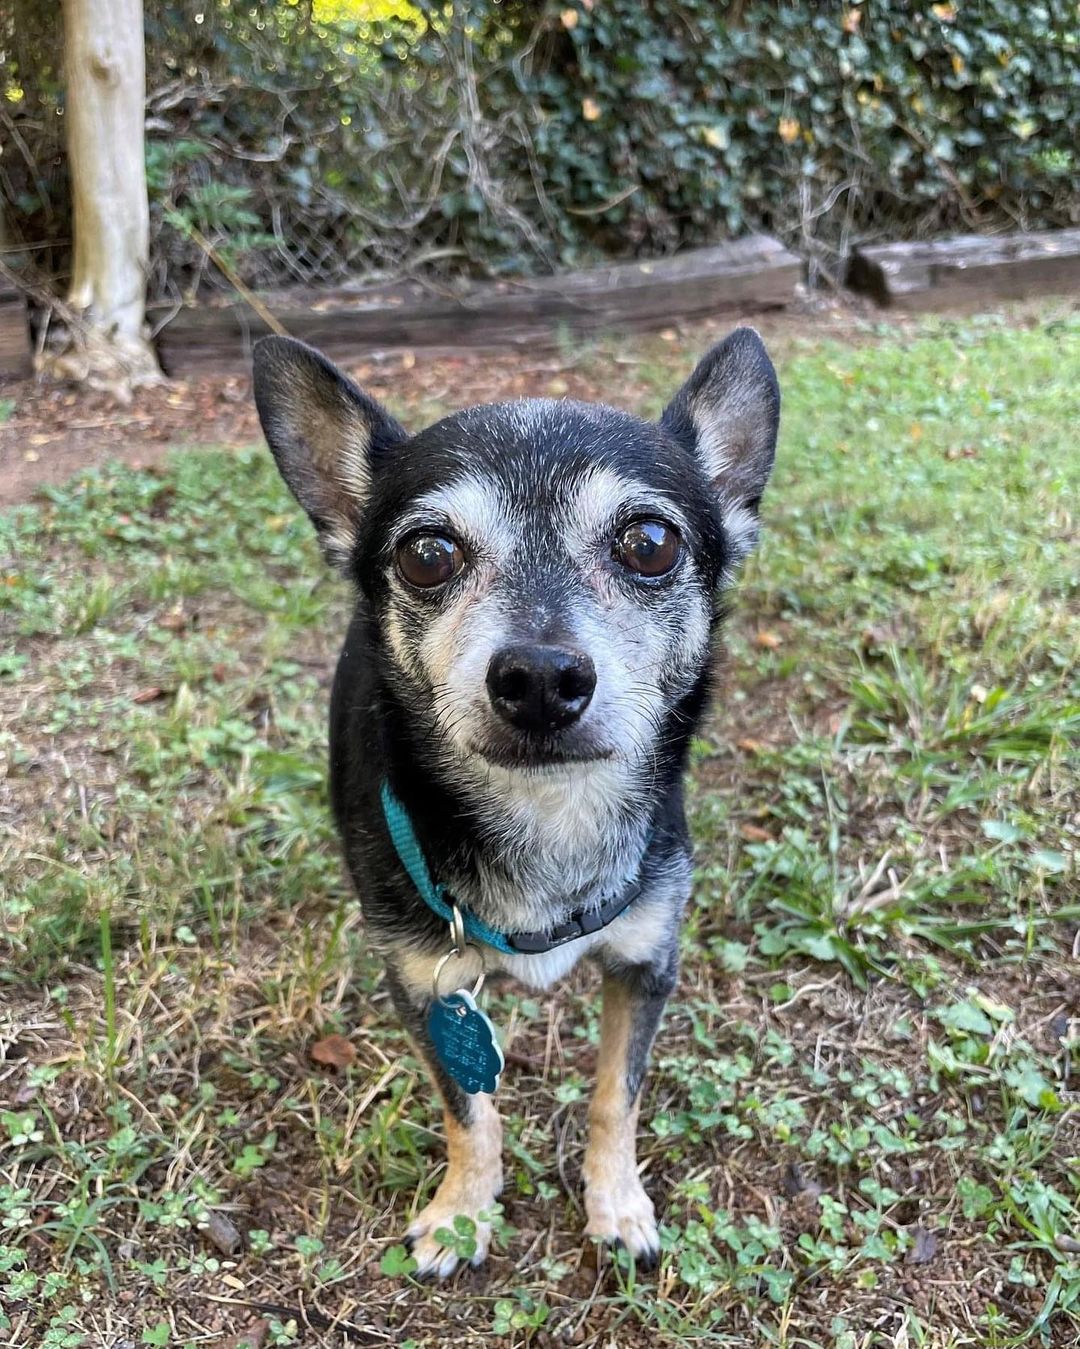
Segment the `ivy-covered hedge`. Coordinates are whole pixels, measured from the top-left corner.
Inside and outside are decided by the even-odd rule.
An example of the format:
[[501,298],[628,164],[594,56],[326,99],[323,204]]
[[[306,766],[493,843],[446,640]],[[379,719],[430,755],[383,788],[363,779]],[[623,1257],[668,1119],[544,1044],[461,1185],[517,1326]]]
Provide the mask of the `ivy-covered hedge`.
[[[550,198],[581,208],[633,193],[591,220],[596,240],[657,250],[763,225],[812,250],[834,248],[853,234],[881,233],[896,238],[954,229],[1062,225],[1080,221],[1080,11],[1073,3],[984,0],[931,4],[900,0],[868,0],[864,4],[768,3],[717,4],[710,0],[643,3],[639,0],[573,0],[559,18],[573,53],[555,60],[534,84],[542,118],[536,144]],[[570,217],[568,243],[582,233]]]
[[[608,0],[458,0],[147,0],[148,164],[155,232],[154,290],[181,294],[234,271],[256,284],[319,283],[399,270],[514,272],[588,263],[602,256],[657,253],[762,228],[778,233],[829,277],[854,238],[1077,224],[1080,219],[1080,15],[1073,0],[963,0],[934,4],[889,0],[836,4],[822,0]],[[54,6],[13,0],[14,23],[0,41],[7,56],[0,107],[17,136],[0,157],[0,176],[18,237],[33,243],[64,233],[66,184],[58,131],[63,96]]]

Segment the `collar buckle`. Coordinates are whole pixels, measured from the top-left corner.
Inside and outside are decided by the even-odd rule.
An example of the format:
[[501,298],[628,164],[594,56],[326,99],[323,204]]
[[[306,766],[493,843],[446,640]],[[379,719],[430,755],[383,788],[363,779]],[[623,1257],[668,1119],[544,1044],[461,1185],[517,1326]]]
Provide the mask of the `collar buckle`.
[[516,954],[542,954],[555,949],[584,935],[584,929],[578,921],[569,921],[550,931],[541,931],[514,933],[507,934],[507,939]]

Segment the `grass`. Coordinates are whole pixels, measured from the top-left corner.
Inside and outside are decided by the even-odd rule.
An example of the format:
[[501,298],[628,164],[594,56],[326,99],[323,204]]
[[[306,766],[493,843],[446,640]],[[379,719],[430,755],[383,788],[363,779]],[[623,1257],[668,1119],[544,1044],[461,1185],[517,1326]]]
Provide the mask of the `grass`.
[[[413,1283],[399,1233],[437,1180],[441,1129],[430,1091],[394,1021],[333,847],[322,771],[328,675],[346,607],[262,449],[184,453],[158,474],[111,466],[0,520],[0,1344],[59,1346],[254,1343],[445,1345],[448,1337],[529,1345],[764,1345],[818,1349],[1080,1343],[1080,888],[1078,874],[1080,321],[1048,317],[1018,328],[995,316],[841,343],[787,340],[780,365],[786,401],[780,463],[767,502],[767,541],[740,586],[716,711],[696,748],[690,806],[699,859],[681,986],[659,1040],[640,1133],[644,1175],[664,1214],[662,1267],[654,1277],[582,1246],[579,1168],[598,1028],[594,981],[585,969],[553,997],[499,995],[488,1002],[510,1051],[503,1091],[509,1178],[489,1267],[437,1288]],[[603,389],[618,368],[626,400],[655,413],[701,340],[569,352],[562,393]],[[330,1032],[350,1036],[356,1061],[335,1073],[310,1062],[311,1043]],[[417,403],[435,411],[416,371]]]

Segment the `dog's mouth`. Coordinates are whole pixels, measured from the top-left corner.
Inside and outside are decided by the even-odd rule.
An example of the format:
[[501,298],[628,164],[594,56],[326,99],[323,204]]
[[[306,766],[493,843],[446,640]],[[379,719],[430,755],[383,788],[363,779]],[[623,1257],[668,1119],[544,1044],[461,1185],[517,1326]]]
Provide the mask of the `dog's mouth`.
[[467,745],[468,752],[496,767],[529,772],[539,772],[596,763],[611,759],[614,755],[613,749],[596,746],[573,746],[547,740],[531,743],[523,739],[519,744],[480,743],[472,740]]

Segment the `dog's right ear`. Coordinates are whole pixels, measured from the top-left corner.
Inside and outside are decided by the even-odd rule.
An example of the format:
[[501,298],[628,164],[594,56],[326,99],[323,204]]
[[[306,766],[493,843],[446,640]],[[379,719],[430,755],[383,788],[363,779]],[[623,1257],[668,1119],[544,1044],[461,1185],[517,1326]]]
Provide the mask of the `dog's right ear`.
[[736,561],[748,555],[757,540],[759,504],[775,458],[781,397],[775,371],[759,334],[751,328],[739,327],[706,354],[662,415],[661,424],[693,452],[721,503],[726,531]]
[[300,341],[272,335],[257,342],[253,350],[254,395],[262,427],[283,478],[314,524],[323,550],[331,564],[344,569],[357,541],[361,514],[370,486],[373,455],[408,438],[402,426],[320,353]]

